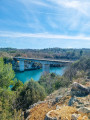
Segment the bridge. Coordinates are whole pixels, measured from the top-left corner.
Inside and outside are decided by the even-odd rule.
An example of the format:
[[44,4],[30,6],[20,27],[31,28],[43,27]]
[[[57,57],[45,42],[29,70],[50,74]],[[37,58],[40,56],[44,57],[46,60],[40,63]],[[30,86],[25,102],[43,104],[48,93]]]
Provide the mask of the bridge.
[[19,57],[14,57],[13,60],[14,62],[18,61],[19,65],[19,71],[24,71],[24,61],[30,61],[29,68],[32,68],[32,64],[34,63],[38,63],[42,64],[43,72],[44,73],[49,73],[50,68],[50,64],[58,65],[62,65],[60,66],[64,65],[64,66],[68,64],[75,62],[73,61],[65,60],[61,60],[49,59],[45,59],[33,58]]

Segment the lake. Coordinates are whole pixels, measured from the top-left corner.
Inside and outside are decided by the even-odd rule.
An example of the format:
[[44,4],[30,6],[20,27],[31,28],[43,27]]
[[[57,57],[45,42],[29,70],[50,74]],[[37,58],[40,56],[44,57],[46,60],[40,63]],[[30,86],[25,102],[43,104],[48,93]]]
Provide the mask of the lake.
[[[22,72],[16,72],[16,77],[15,75],[16,78],[24,83],[28,81],[32,78],[36,81],[38,81],[40,77],[42,74],[42,69],[38,69],[36,70],[30,70]],[[66,67],[51,67],[50,69],[50,73],[52,73],[52,72],[57,74],[58,75],[63,75],[65,68]]]

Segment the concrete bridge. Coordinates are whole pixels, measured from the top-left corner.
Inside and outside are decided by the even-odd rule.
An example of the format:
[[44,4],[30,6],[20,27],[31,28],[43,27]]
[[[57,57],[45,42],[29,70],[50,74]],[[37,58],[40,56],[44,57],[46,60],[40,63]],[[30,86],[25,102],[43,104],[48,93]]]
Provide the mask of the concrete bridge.
[[14,57],[13,60],[14,62],[18,61],[19,63],[19,71],[24,71],[24,61],[30,61],[29,68],[31,68],[33,63],[38,63],[42,64],[43,72],[44,73],[49,73],[50,68],[50,64],[58,65],[62,65],[60,66],[64,65],[64,66],[68,64],[72,63],[75,61],[61,60],[50,59],[46,59],[32,58],[28,58],[18,57]]

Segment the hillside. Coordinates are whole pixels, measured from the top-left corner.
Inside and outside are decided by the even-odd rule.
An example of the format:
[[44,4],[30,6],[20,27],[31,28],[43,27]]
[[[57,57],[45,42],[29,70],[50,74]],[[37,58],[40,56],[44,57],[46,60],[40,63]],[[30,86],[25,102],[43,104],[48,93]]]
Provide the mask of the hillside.
[[47,58],[52,59],[71,59],[76,60],[80,58],[81,57],[86,56],[90,56],[90,49],[83,49],[85,48],[81,49],[69,49],[65,48],[67,49],[63,48],[53,48],[39,49],[22,49],[8,48],[0,48],[0,56],[5,57],[21,57],[19,56],[23,57],[36,58],[45,58],[49,59]]
[[[27,112],[28,116],[26,120],[72,120],[70,119],[75,120],[89,120],[90,118],[90,90],[88,94],[89,95],[81,96],[83,97],[79,96],[78,97],[76,96],[72,96],[71,93],[71,89],[74,89],[75,85],[75,82],[74,84],[73,82],[72,87],[71,86],[68,88],[62,88],[56,91],[46,98],[45,101],[41,102],[42,103],[38,102],[38,103],[31,106],[31,109],[27,110]],[[80,87],[80,89],[78,89],[78,86],[77,89],[74,91],[76,92],[78,91],[83,93],[83,91]],[[90,86],[90,82],[86,82],[85,87],[86,87]],[[76,83],[77,84],[81,86],[83,85]],[[71,106],[70,104],[71,101]]]

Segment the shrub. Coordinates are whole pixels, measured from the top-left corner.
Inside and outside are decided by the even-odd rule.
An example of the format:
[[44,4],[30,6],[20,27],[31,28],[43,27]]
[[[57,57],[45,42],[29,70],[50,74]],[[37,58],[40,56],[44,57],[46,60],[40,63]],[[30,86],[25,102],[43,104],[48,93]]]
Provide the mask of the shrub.
[[59,78],[61,79],[56,80],[55,85],[55,89],[59,89],[61,87],[66,87],[70,84],[70,80],[69,80],[64,77]]
[[21,88],[23,88],[23,84],[22,81],[19,80],[17,81],[16,82],[12,88],[13,91],[15,91]]
[[24,110],[28,108],[31,104],[38,102],[40,100],[44,100],[45,96],[46,96],[45,91],[43,87],[39,85],[39,83],[35,81],[32,79],[25,85],[24,86],[19,95],[16,101],[17,107],[15,108],[19,109],[20,109],[20,108]]
[[51,73],[52,74],[47,74],[40,77],[39,81],[38,81],[40,85],[42,85],[45,89],[46,93],[48,94],[52,93],[55,89],[54,84],[57,78],[56,79],[56,75]]

